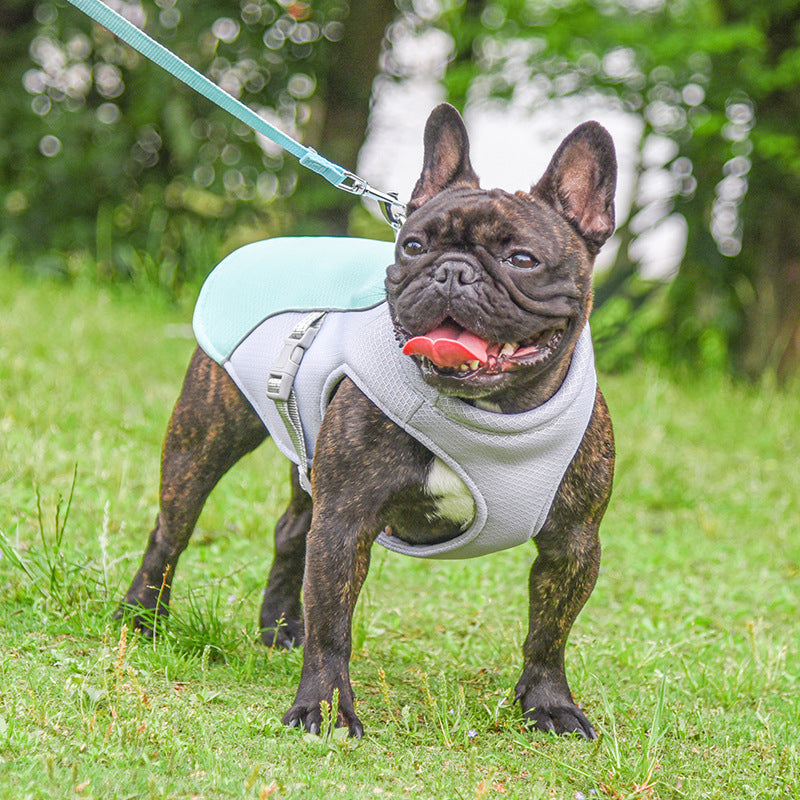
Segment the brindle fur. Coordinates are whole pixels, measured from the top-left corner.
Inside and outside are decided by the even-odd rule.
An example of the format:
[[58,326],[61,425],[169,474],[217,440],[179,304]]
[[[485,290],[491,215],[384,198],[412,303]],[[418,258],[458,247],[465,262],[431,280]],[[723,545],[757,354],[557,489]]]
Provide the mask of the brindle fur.
[[[322,421],[312,471],[313,503],[300,487],[293,469],[291,503],[276,527],[275,552],[260,615],[263,642],[282,647],[304,644],[304,664],[294,703],[284,716],[284,723],[319,733],[321,722],[320,704],[339,692],[338,721],[354,736],[362,735],[349,677],[352,614],[369,567],[371,545],[382,530],[409,531],[431,528],[426,542],[449,538],[461,532],[444,518],[430,524],[430,498],[423,490],[433,455],[381,413],[347,378],[339,386]],[[523,647],[523,666],[515,691],[526,719],[538,730],[596,737],[591,724],[574,702],[565,676],[564,651],[569,631],[595,585],[600,561],[599,526],[611,493],[614,459],[613,431],[605,400],[598,388],[592,416],[579,449],[566,472],[542,530],[535,539],[538,555],[531,569],[529,629]],[[206,498],[225,471],[267,437],[261,421],[222,368],[198,349],[194,354],[170,423],[163,451],[160,511],[140,568],[123,600],[139,628],[150,631],[156,606],[161,617],[167,614],[170,586],[178,558],[186,546]],[[542,222],[564,268],[556,279],[574,283],[578,298],[573,336],[561,360],[544,374],[500,393],[495,399],[504,411],[517,411],[544,402],[557,390],[568,366],[574,341],[590,312],[592,257],[613,228],[613,180],[601,175],[594,187],[606,182],[602,197],[584,196],[575,204],[575,181],[566,186],[571,167],[568,163],[554,178],[550,170],[530,194],[484,193],[487,202],[505,210],[492,221],[455,209],[450,217],[454,238],[467,236],[474,240],[484,223],[488,225],[478,238],[503,236],[503,224],[514,234],[514,202],[542,206]],[[434,207],[441,192],[473,194],[477,182],[466,154],[466,133],[449,111],[435,110],[426,130],[426,161],[409,208]],[[386,281],[390,300],[401,273],[393,266]],[[566,159],[581,156],[563,147]],[[610,146],[604,138],[594,150]],[[508,295],[520,291],[509,285]]]

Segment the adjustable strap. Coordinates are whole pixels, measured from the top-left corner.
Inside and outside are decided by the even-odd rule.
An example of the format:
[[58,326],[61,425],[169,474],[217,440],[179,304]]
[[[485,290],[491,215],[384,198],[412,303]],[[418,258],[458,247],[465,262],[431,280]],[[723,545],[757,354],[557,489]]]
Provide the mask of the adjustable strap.
[[304,354],[315,338],[327,313],[323,311],[309,314],[299,322],[285,339],[283,348],[271,369],[268,377],[266,393],[267,397],[273,401],[286,429],[299,460],[298,475],[302,488],[311,496],[311,486],[308,470],[308,456],[293,383]]

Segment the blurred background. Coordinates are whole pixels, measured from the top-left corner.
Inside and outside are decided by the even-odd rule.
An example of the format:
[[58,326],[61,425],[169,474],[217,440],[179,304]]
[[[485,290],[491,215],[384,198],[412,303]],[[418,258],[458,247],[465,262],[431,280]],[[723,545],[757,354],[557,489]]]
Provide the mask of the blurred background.
[[[433,105],[446,99],[463,111],[473,142],[473,162],[484,184],[526,189],[537,179],[561,138],[583,119],[595,118],[612,130],[621,160],[617,231],[598,263],[593,329],[603,369],[624,368],[642,357],[724,371],[752,379],[769,376],[785,382],[800,371],[800,0],[443,0],[107,0],[115,9],[275,124],[382,189],[407,197],[420,169],[424,121]],[[171,298],[191,297],[214,264],[233,248],[256,239],[285,234],[342,234],[391,238],[392,231],[361,201],[337,190],[128,48],[63,0],[2,0],[0,17],[0,266],[71,281],[123,282],[156,287]]]

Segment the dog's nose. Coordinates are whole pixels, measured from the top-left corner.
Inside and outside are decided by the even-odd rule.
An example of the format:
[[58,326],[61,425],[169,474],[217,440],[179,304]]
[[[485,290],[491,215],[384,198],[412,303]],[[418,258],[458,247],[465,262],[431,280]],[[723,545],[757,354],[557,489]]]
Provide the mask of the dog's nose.
[[473,267],[466,261],[456,260],[450,260],[437,265],[434,274],[434,280],[449,287],[453,285],[468,285],[477,281],[477,274]]

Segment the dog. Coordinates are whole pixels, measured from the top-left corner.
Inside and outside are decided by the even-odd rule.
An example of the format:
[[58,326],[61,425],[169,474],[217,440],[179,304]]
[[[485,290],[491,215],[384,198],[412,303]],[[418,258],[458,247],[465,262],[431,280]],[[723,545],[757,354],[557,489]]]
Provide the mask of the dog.
[[[470,557],[535,539],[538,553],[529,574],[530,614],[516,696],[528,726],[543,731],[597,738],[591,723],[573,700],[565,674],[565,645],[572,625],[594,588],[600,561],[599,526],[611,496],[615,443],[607,405],[596,383],[588,321],[592,303],[592,272],[595,255],[614,231],[615,151],[609,132],[593,121],[580,125],[560,144],[542,178],[528,191],[484,190],[471,166],[467,131],[457,111],[445,103],[432,111],[425,128],[423,166],[394,249],[394,262],[385,271],[385,301],[353,314],[356,332],[345,336],[353,353],[336,353],[337,368],[326,373],[324,409],[311,435],[305,422],[295,431],[309,451],[294,458],[291,501],[276,527],[274,556],[260,615],[263,642],[278,647],[304,646],[303,665],[297,694],[282,722],[320,733],[322,705],[338,690],[338,724],[358,738],[363,734],[349,677],[352,615],[376,540],[403,553],[439,557]],[[270,422],[269,431],[253,400],[220,364],[200,348],[195,351],[168,427],[162,457],[160,510],[141,563],[121,606],[144,632],[152,632],[155,616],[166,616],[174,571],[208,495],[226,471],[281,427]],[[305,358],[341,342],[323,334],[349,315],[333,311],[330,320],[308,319],[285,340],[306,340],[310,329],[320,338],[304,345]],[[286,372],[269,375],[280,383]],[[287,440],[288,422],[279,431]]]

